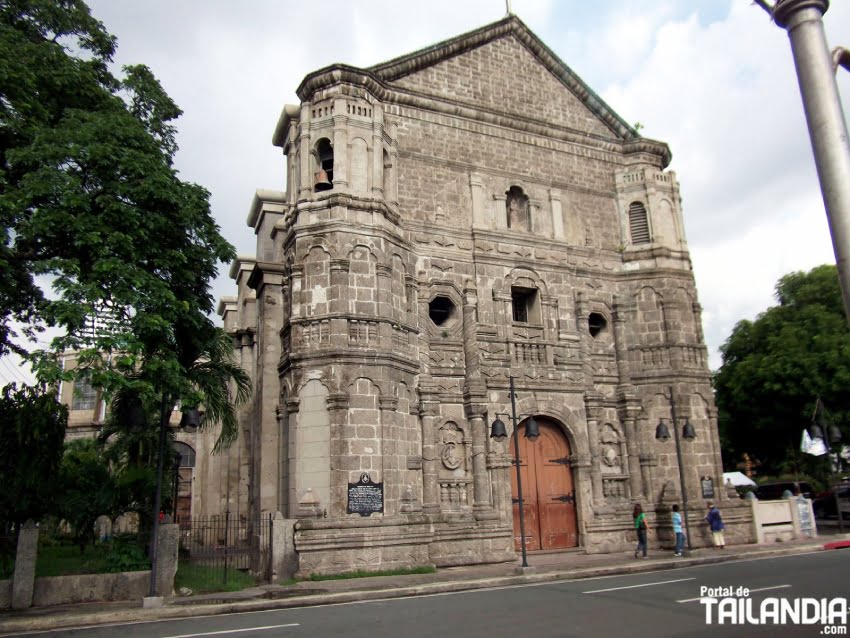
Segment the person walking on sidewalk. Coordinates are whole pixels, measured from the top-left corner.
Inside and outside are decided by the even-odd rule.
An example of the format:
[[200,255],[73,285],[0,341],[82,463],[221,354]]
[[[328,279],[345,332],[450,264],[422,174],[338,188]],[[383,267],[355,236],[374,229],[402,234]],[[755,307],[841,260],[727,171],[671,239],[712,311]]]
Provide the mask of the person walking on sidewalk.
[[675,547],[674,556],[678,557],[682,557],[685,541],[685,536],[682,530],[682,516],[680,512],[678,504],[674,504],[672,507],[672,521],[673,531],[675,535]]
[[640,553],[642,552],[642,558],[647,559],[647,531],[646,514],[642,511],[642,507],[639,503],[634,506],[633,512],[633,516],[637,537],[637,546],[635,552],[635,558],[638,558]]
[[708,501],[707,506],[709,510],[707,516],[704,518],[709,525],[711,530],[715,547],[721,549],[725,549],[724,529],[725,527],[720,512],[714,505],[712,501]]

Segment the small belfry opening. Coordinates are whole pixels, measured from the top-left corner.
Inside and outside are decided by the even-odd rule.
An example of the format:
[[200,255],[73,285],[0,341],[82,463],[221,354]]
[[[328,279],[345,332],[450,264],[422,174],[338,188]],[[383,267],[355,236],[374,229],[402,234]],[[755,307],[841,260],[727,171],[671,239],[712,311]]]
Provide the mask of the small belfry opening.
[[509,190],[505,193],[506,197],[506,219],[507,227],[512,229],[529,230],[528,207],[529,199],[520,186],[511,186]]
[[607,331],[608,325],[607,319],[601,313],[591,312],[588,318],[588,327],[590,335],[595,338]]
[[445,296],[437,296],[429,302],[429,316],[432,322],[437,326],[442,326],[447,325],[454,315],[455,307],[451,299]]
[[319,192],[332,189],[333,185],[334,155],[330,141],[326,138],[322,138],[318,142],[316,146],[317,170],[314,175],[314,183],[315,191]]

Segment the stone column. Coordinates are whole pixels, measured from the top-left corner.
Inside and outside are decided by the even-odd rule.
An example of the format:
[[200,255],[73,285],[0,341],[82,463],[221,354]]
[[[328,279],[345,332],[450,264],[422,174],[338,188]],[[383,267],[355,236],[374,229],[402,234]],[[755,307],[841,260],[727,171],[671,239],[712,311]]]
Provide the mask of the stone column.
[[494,194],[493,197],[494,202],[493,207],[493,216],[494,218],[493,229],[504,229],[508,228],[506,204],[507,195],[503,194]]
[[423,389],[421,394],[420,415],[422,426],[422,452],[423,460],[422,464],[423,484],[423,512],[438,513],[440,509],[436,452],[436,440],[435,423],[439,415],[439,404],[437,396]]
[[[587,455],[573,453],[570,458],[570,466],[574,471],[574,483],[579,489],[587,483],[588,470],[592,468],[592,459]],[[579,537],[579,546],[585,545],[584,538],[586,521],[592,520],[592,510],[583,498],[583,511],[578,514],[579,527],[578,531]]]
[[493,228],[492,220],[487,218],[484,203],[484,181],[480,174],[476,173],[470,173],[470,184],[473,219],[473,226],[481,228]]
[[653,478],[653,472],[652,468],[658,465],[657,457],[653,454],[649,453],[642,453],[639,458],[641,467],[642,479],[644,490],[643,489],[644,496],[648,501],[653,502],[657,496],[654,491]]
[[471,427],[472,439],[473,491],[473,510],[478,520],[490,520],[498,518],[498,513],[494,511],[491,499],[491,483],[487,460],[487,422],[486,387],[483,382],[469,382],[465,389],[464,395],[466,415]]
[[384,183],[384,196],[387,201],[394,204],[398,204],[398,165],[399,159],[398,154],[397,127],[396,123],[388,122],[385,128],[391,140],[390,153],[390,167],[387,172],[389,184]]
[[373,107],[372,138],[372,142],[370,150],[371,156],[371,163],[370,163],[372,175],[371,188],[372,197],[376,199],[384,198],[385,188],[383,182],[384,169],[383,146],[383,113],[381,108],[376,103]]
[[601,461],[601,452],[598,427],[601,408],[599,402],[602,397],[592,396],[589,392],[586,396],[587,426],[589,447],[591,456],[590,463],[590,472],[592,491],[594,503],[599,507],[605,503],[602,478]]
[[[376,269],[376,282],[377,286],[376,303],[377,316],[385,318],[393,318],[392,289],[392,267],[386,264],[377,264]],[[392,328],[390,323],[386,322],[380,322],[379,327],[381,349],[392,350]]]
[[477,307],[478,303],[477,290],[472,282],[468,281],[465,286],[464,291],[462,315],[463,320],[462,324],[465,366],[466,375],[468,379],[472,378],[476,379],[480,378],[479,365],[479,357],[477,335]]
[[[349,462],[348,445],[350,439],[356,435],[356,429],[350,426],[350,397],[346,392],[329,394],[327,400],[330,423],[330,445],[329,452],[330,478],[329,503],[320,503],[318,507],[307,504],[321,515],[326,511],[328,516],[335,518],[345,517],[347,513],[347,490],[351,470],[360,470],[359,465],[354,466]],[[299,513],[296,518],[302,517]]]
[[300,151],[300,172],[298,200],[301,201],[309,199],[312,195],[314,179],[313,172],[314,164],[314,159],[311,152],[309,129],[311,118],[311,109],[309,103],[302,105],[300,122],[298,125],[298,139]]
[[286,508],[284,512],[291,516],[297,507],[298,502],[297,485],[297,468],[298,456],[297,447],[298,425],[298,413],[300,409],[300,399],[296,397],[287,397],[285,411],[287,417],[286,430],[287,447],[284,452],[287,462],[287,473],[286,477],[287,493],[285,498]]
[[32,605],[37,554],[39,529],[32,520],[28,520],[19,531],[14,573],[12,583],[12,592],[11,603],[12,609],[26,609]]
[[629,354],[625,326],[625,314],[623,304],[619,302],[618,298],[615,294],[612,312],[612,319],[616,358],[619,381],[620,384],[631,384]]
[[399,441],[398,434],[401,430],[398,426],[398,421],[401,416],[398,412],[398,398],[391,396],[381,396],[379,399],[380,423],[376,425],[376,437],[380,443],[381,456],[380,461],[382,472],[381,480],[384,484],[384,515],[394,515],[399,512],[401,495],[401,472],[402,468],[398,445]]
[[636,421],[634,413],[640,409],[630,406],[626,411],[626,415],[621,419],[626,433],[628,456],[629,479],[631,499],[646,498],[641,473],[641,469],[639,453],[639,447],[636,439],[637,435],[635,425]]
[[496,515],[508,525],[513,526],[513,505],[511,499],[511,484],[512,478],[511,474],[514,470],[511,458],[506,452],[500,452],[494,444],[487,456],[487,468],[492,472],[494,485],[493,494],[493,507]]
[[553,237],[556,239],[565,239],[562,209],[561,194],[560,189],[551,189],[549,192],[549,199],[552,218]]
[[348,135],[347,126],[348,118],[345,114],[346,101],[343,99],[334,99],[333,134],[334,168],[333,173],[333,184],[334,190],[347,190],[349,185],[348,176],[348,166],[349,162],[348,153]]

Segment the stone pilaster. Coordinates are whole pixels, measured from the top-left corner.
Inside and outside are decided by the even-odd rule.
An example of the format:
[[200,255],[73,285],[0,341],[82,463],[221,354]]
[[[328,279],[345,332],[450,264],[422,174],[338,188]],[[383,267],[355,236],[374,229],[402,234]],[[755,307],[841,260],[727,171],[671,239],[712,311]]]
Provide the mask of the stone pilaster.
[[423,459],[422,467],[423,481],[423,511],[433,513],[438,512],[440,508],[438,478],[435,423],[439,415],[439,402],[436,394],[422,390],[420,404],[420,417],[422,425],[422,437]]
[[601,415],[601,396],[588,392],[585,399],[587,415],[587,424],[588,438],[591,460],[590,470],[593,499],[597,507],[605,503],[602,480],[601,459],[601,449],[599,439],[599,422]]

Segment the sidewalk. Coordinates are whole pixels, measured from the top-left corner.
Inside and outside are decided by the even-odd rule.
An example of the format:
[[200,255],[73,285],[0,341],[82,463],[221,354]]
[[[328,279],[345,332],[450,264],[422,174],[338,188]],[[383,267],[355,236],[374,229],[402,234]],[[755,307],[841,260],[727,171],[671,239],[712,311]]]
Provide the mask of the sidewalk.
[[521,568],[519,562],[490,565],[479,565],[438,569],[436,573],[399,576],[388,576],[315,582],[304,581],[288,586],[267,585],[236,592],[209,594],[168,599],[164,607],[157,609],[141,609],[141,602],[97,603],[0,613],[0,637],[5,634],[96,625],[104,625],[252,611],[257,611],[470,590],[501,586],[577,579],[671,569],[687,566],[718,563],[737,559],[776,556],[850,547],[850,534],[825,533],[817,538],[765,545],[729,546],[724,550],[710,548],[693,550],[681,558],[675,558],[670,551],[651,551],[648,560],[635,559],[632,552],[588,555],[578,551],[528,554],[529,568]]

